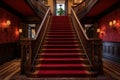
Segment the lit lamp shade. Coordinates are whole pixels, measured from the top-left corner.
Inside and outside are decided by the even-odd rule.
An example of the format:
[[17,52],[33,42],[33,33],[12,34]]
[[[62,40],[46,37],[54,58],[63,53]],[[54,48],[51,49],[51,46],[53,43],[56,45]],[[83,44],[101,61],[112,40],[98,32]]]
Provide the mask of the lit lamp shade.
[[11,25],[11,21],[9,20],[6,21],[7,26]]
[[111,20],[109,23],[110,28],[113,24],[113,22]]
[[97,29],[97,33],[100,33],[100,29]]
[[117,23],[116,20],[113,20],[113,25]]
[[19,33],[22,33],[22,29],[19,29]]

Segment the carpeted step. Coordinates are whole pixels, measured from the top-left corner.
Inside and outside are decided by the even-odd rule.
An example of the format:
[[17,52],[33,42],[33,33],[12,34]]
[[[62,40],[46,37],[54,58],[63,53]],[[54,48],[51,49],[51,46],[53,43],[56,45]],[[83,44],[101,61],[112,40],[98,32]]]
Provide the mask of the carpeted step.
[[64,48],[62,47],[66,48],[70,48],[68,49],[75,48],[81,48],[82,50],[82,46],[77,45],[79,44],[70,43],[72,44],[67,44],[61,43],[63,44],[51,44],[47,45],[49,44],[45,44],[41,47],[44,48]]
[[53,26],[50,28],[52,28],[56,27],[54,28],[58,27],[59,27],[59,28],[64,26],[65,27],[72,28],[68,26],[72,25],[69,23],[54,23],[50,25]]
[[45,37],[52,38],[75,38],[75,36],[73,35],[69,35],[71,36],[67,35],[68,36],[62,35],[48,35]]
[[43,65],[39,64],[34,66],[34,70],[91,70],[89,69],[93,66],[90,65],[84,64],[73,64],[75,65],[71,64],[41,64]]
[[[79,42],[77,41],[45,41],[45,44],[50,45],[51,44],[55,45],[53,44],[59,44],[57,45],[61,44],[75,44]],[[73,45],[73,46],[74,46],[75,45]],[[63,47],[64,47],[64,46],[63,45]]]
[[74,64],[78,64],[79,62],[79,64],[84,63],[85,64],[89,64],[89,63],[88,59],[84,58],[39,58],[41,59],[36,59],[35,64],[59,64],[57,63],[62,64],[71,64],[71,62],[74,66]]
[[47,52],[52,53],[73,53],[80,52],[84,52],[84,50],[83,49],[75,48],[70,49],[68,48],[69,49],[65,48],[60,48],[56,49],[48,48],[47,49],[43,49],[39,52],[49,53]]
[[74,38],[50,38],[46,37],[45,40],[46,41],[76,41],[76,39]]
[[72,32],[49,32],[46,34],[51,35],[74,35],[76,33]]
[[47,77],[51,78],[49,77],[54,78],[52,77],[57,78],[62,78],[60,77],[65,78],[63,77],[67,78],[65,77],[72,77],[70,78],[75,77],[84,77],[88,78],[89,77],[93,77],[95,73],[95,72],[84,70],[41,70],[39,71],[40,70],[36,71],[35,72],[31,74],[30,73],[28,77],[40,78],[38,77],[43,78],[47,78],[45,77],[49,78]]
[[40,55],[39,53],[37,58],[69,58],[67,57],[72,58],[80,58],[78,57],[82,58],[86,58],[86,55],[83,53],[41,53]]
[[54,30],[49,30],[49,32],[75,32],[72,30],[65,29],[67,30],[61,29],[52,29]]
[[67,37],[71,36],[69,37],[75,37],[75,35],[73,34],[67,35],[69,34],[59,35],[53,35],[55,34],[49,35],[47,33],[46,37],[50,36],[57,37],[55,36],[61,37],[65,36],[65,37],[69,36]]

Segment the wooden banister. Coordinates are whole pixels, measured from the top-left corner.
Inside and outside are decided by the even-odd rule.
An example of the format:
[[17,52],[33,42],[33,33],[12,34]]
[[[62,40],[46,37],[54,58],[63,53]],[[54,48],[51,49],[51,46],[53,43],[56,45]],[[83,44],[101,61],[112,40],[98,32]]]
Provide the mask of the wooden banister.
[[76,14],[79,18],[80,20],[83,16],[84,18],[84,14],[85,15],[88,13],[98,0],[83,0],[83,2],[82,2],[76,6],[73,7],[74,10]]
[[33,39],[25,38],[21,39],[21,74],[24,74],[31,71],[32,67],[33,63],[34,65],[34,61],[36,57],[36,56],[39,52],[39,50],[43,41],[45,34],[45,33],[47,29],[48,24],[50,20],[51,14],[50,8],[49,7],[45,15],[43,20],[42,21],[42,22],[39,27],[34,38]]
[[48,7],[43,4],[42,3],[37,1],[38,0],[26,0],[33,9],[37,14],[39,17],[43,18],[45,14],[47,11]]
[[97,71],[98,73],[102,73],[103,69],[102,68],[102,51],[101,53],[102,49],[102,44],[100,39],[96,38],[91,38],[93,39],[88,38],[88,37],[83,28],[76,15],[74,10],[72,8],[71,12],[71,16],[73,25],[79,39],[79,40],[81,43],[85,52],[87,57],[88,57],[90,63],[93,67],[93,70]]

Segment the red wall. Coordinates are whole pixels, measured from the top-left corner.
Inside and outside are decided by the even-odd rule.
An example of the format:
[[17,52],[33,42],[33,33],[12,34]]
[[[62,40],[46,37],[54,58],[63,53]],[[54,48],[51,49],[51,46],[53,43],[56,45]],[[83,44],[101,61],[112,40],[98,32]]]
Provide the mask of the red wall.
[[120,42],[120,27],[116,30],[115,30],[109,26],[109,21],[116,20],[118,21],[119,19],[119,25],[120,23],[120,8],[118,9],[117,9],[114,11],[108,14],[99,20],[99,24],[101,31],[99,37],[100,35],[100,38],[104,41],[116,42]]
[[[0,9],[0,44],[4,43],[8,43],[15,42],[19,39],[19,34],[18,29],[20,21],[18,17],[5,10],[1,8]],[[5,21],[10,20],[11,21],[11,25],[7,28],[6,29],[4,25],[3,27],[3,22],[7,22]]]

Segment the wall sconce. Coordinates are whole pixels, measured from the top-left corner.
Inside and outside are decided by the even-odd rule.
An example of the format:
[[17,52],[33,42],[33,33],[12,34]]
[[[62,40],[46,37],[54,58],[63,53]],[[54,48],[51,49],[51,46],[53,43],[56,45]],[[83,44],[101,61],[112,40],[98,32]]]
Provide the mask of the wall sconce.
[[19,29],[19,33],[22,33],[22,29]]
[[112,20],[114,21],[110,21],[109,24],[110,28],[111,28],[116,31],[119,27],[120,29],[120,21],[118,20],[119,21],[116,20]]
[[98,27],[97,32],[98,33],[100,33],[100,29]]
[[6,23],[7,26],[11,25],[11,21],[9,20],[7,20]]
[[1,25],[5,32],[7,32],[7,27],[8,29],[11,24],[11,21],[9,20],[7,20],[3,22],[2,21]]

